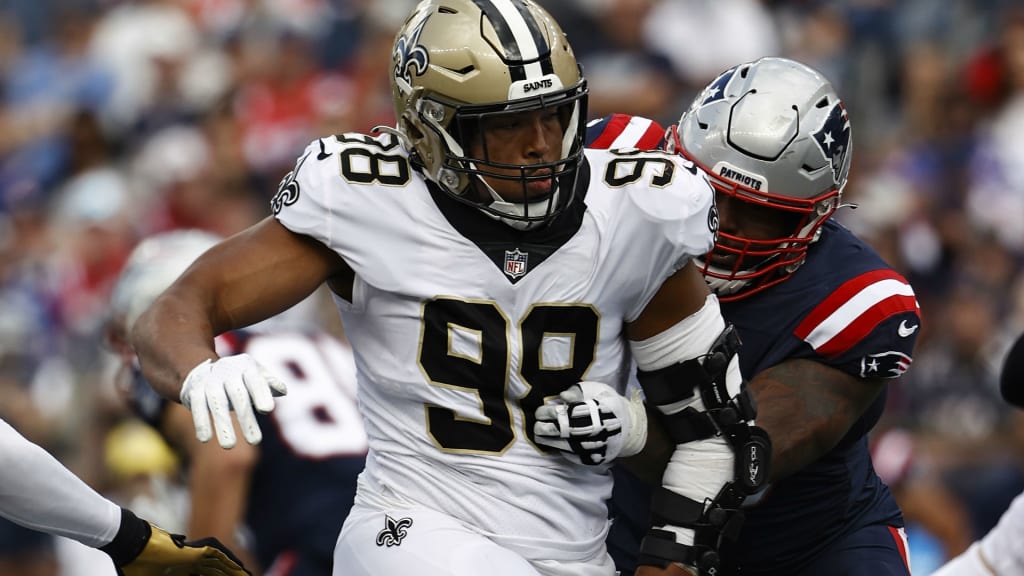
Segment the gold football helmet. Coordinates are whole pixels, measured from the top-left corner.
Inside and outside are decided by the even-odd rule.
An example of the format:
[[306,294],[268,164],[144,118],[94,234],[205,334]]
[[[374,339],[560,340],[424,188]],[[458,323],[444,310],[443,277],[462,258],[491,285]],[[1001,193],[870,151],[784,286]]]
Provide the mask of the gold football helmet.
[[[393,48],[391,85],[398,130],[412,153],[412,161],[422,167],[427,179],[461,202],[470,204],[513,227],[524,229],[547,222],[573,201],[578,170],[583,160],[587,96],[586,83],[563,31],[549,14],[531,0],[425,0],[418,5],[398,33]],[[481,158],[469,156],[470,142],[483,142],[482,121],[540,109],[556,109],[564,132],[560,161],[543,164],[511,165],[491,160],[485,148]],[[501,197],[479,177],[485,174],[491,178],[519,181],[524,194],[519,198]],[[553,178],[556,184],[544,199],[528,199],[526,187],[533,180]]]

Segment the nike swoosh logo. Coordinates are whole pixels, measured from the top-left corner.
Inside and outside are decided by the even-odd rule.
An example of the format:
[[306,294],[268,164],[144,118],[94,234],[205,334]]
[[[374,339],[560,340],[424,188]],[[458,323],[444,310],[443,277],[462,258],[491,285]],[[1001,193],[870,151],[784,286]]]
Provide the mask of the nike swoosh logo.
[[898,327],[898,332],[899,336],[904,338],[908,337],[914,333],[919,327],[919,325],[907,326],[907,321],[903,320]]

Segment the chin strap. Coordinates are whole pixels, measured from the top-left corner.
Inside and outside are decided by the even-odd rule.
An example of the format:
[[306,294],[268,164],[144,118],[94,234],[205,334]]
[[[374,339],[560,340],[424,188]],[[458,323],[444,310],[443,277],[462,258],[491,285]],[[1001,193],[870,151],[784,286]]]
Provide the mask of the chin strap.
[[483,178],[477,173],[476,182],[483,186],[493,202],[485,205],[489,210],[482,210],[483,213],[517,230],[524,231],[546,224],[545,220],[523,220],[515,217],[523,217],[530,213],[544,214],[553,206],[557,204],[560,191],[556,184],[554,191],[543,199],[533,203],[515,203],[507,201]]
[[[676,533],[662,528],[651,528],[641,546],[639,564],[665,567],[674,562],[695,567],[700,576],[716,576],[720,565],[719,550],[724,540],[736,540],[744,519],[741,505],[746,497],[760,489],[766,481],[770,462],[771,442],[766,432],[753,424],[756,414],[756,405],[744,381],[740,383],[738,394],[730,396],[726,382],[730,366],[741,344],[734,327],[730,325],[722,333],[706,355],[650,372],[638,371],[638,378],[650,403],[658,407],[678,451],[680,445],[715,438],[722,438],[734,453],[733,480],[725,483],[713,498],[697,501],[665,486],[656,489],[652,502],[652,526],[671,527],[693,530],[693,545],[677,543]],[[694,392],[698,392],[704,409],[695,408]],[[665,484],[671,484],[667,473]]]

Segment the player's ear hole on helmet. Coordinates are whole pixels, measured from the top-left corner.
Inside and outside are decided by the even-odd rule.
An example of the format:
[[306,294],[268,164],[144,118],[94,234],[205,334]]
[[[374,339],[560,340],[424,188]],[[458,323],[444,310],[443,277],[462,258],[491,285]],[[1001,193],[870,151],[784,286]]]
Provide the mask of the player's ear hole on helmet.
[[415,140],[419,140],[424,136],[422,132],[412,123],[403,118],[400,120],[402,127],[403,132],[409,137]]

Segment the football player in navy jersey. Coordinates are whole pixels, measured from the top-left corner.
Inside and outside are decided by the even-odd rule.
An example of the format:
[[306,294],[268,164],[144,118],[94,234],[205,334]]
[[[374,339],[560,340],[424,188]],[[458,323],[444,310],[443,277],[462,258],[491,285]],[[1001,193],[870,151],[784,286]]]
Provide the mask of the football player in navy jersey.
[[355,402],[355,369],[350,349],[323,331],[300,332],[263,325],[254,330],[227,332],[216,339],[220,354],[257,353],[267,369],[289,379],[291,393],[280,401],[274,413],[257,416],[266,435],[259,446],[244,445],[228,451],[217,445],[204,445],[195,439],[188,410],[159,396],[145,381],[124,338],[141,311],[201,254],[221,239],[195,229],[156,234],[140,242],[129,258],[113,290],[111,338],[125,361],[118,379],[137,415],[162,432],[187,463],[191,504],[188,521],[189,533],[212,534],[233,547],[265,576],[330,576],[334,543],[353,502],[357,477],[364,466],[367,440]]
[[[715,186],[720,230],[712,251],[700,260],[700,269],[722,304],[723,316],[737,327],[742,343],[740,366],[757,401],[758,422],[773,440],[768,488],[745,503],[745,518],[736,545],[723,550],[723,573],[762,576],[872,576],[909,574],[901,511],[871,465],[866,436],[883,412],[886,385],[908,369],[921,323],[912,286],[863,241],[830,217],[840,205],[851,161],[851,127],[845,108],[828,81],[815,70],[789,59],[766,58],[727,70],[705,88],[658,146],[692,161]],[[638,565],[638,549],[647,527],[651,487],[619,465],[611,508],[615,521],[608,541],[610,550],[623,574],[632,574]],[[650,133],[645,120],[618,115],[590,123],[589,144],[641,148],[650,142],[624,136]],[[641,565],[636,574],[677,573],[653,568]]]
[[[693,259],[712,248],[717,221],[713,190],[692,164],[677,155],[658,151],[626,154],[584,148],[588,87],[563,31],[534,0],[424,0],[417,5],[396,35],[389,69],[396,123],[371,134],[330,135],[310,142],[272,201],[274,215],[205,252],[135,323],[131,338],[149,383],[189,407],[198,439],[236,445],[235,420],[246,442],[259,442],[263,433],[253,412],[269,412],[291,378],[267,377],[263,350],[234,355],[214,348],[214,336],[278,314],[325,283],[331,288],[358,366],[358,398],[370,445],[354,505],[336,542],[334,573],[339,576],[613,576],[615,568],[605,546],[611,459],[641,450],[648,430],[643,405],[623,397],[633,359],[648,401],[667,422],[712,424],[726,433],[678,441],[660,492],[666,503],[647,553],[656,560],[714,572],[719,528],[709,520],[736,516],[743,495],[761,482],[766,443],[741,379],[735,338]],[[601,438],[575,441],[597,427]]]

